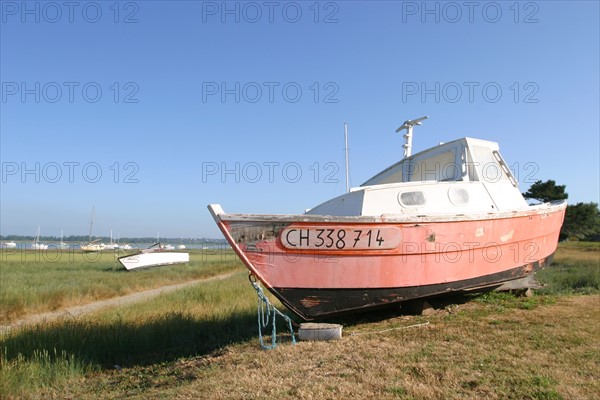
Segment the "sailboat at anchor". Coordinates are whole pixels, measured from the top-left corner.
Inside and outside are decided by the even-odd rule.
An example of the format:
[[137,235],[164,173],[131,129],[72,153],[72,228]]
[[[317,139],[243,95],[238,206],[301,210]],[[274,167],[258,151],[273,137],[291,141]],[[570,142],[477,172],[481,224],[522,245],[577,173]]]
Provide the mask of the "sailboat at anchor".
[[97,243],[102,239],[97,239],[93,241],[92,240],[92,232],[95,214],[95,209],[93,206],[92,212],[92,216],[90,224],[89,238],[88,243],[84,245],[80,245],[81,250],[84,252],[96,252],[104,250],[105,246],[103,243]]

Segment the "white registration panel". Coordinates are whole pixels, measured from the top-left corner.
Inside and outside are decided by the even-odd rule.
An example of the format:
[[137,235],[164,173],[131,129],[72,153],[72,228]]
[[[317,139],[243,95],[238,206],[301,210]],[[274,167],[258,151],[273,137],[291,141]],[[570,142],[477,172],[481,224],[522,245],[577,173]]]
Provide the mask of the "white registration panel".
[[342,227],[320,226],[311,226],[309,227],[289,227],[282,230],[280,237],[281,242],[285,248],[300,250],[304,249],[319,250],[370,250],[393,249],[399,246],[403,237],[400,229],[394,226],[374,227]]

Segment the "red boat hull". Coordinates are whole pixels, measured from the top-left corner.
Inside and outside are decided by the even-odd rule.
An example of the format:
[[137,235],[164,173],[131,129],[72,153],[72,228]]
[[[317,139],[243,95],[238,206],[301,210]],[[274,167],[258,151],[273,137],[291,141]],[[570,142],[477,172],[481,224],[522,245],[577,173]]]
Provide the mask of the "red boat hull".
[[403,301],[493,285],[525,277],[549,264],[556,248],[566,206],[562,203],[529,211],[466,217],[460,216],[416,217],[408,221],[391,218],[355,217],[274,216],[245,216],[213,213],[219,226],[233,248],[251,272],[290,309],[304,319],[309,320]]

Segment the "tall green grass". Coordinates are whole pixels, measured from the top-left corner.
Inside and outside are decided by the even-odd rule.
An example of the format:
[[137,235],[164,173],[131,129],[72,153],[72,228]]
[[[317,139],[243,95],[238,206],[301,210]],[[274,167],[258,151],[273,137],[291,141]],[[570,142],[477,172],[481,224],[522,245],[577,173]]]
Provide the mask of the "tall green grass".
[[600,269],[589,266],[582,263],[556,263],[551,266],[541,271],[536,274],[537,280],[546,286],[539,293],[552,294],[595,294],[600,293]]
[[592,242],[567,242],[560,243],[552,265],[537,273],[536,278],[538,281],[547,286],[540,292],[546,294],[570,294],[574,293],[591,294],[600,293],[600,243]]
[[57,389],[85,375],[96,371],[96,367],[83,363],[72,354],[68,354],[65,350],[59,353],[55,348],[51,351],[45,349],[36,350],[27,358],[20,354],[9,360],[5,350],[0,356],[0,398],[19,397],[27,397],[33,393],[38,393],[42,390],[53,387]]

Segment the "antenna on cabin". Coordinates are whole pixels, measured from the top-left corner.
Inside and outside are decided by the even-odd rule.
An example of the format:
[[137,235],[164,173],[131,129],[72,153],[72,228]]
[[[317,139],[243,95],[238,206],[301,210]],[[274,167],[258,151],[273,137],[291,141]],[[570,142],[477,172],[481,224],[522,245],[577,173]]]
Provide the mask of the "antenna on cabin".
[[404,158],[411,156],[412,146],[412,130],[415,125],[422,125],[421,121],[428,119],[428,115],[423,117],[412,120],[408,120],[403,123],[395,132],[399,132],[405,129],[408,131],[402,136],[405,138],[405,144],[403,145],[404,153]]
[[347,124],[345,121],[344,125],[345,145],[345,153],[346,183],[346,192],[347,194],[350,190],[349,185],[349,167],[348,146],[348,133]]

